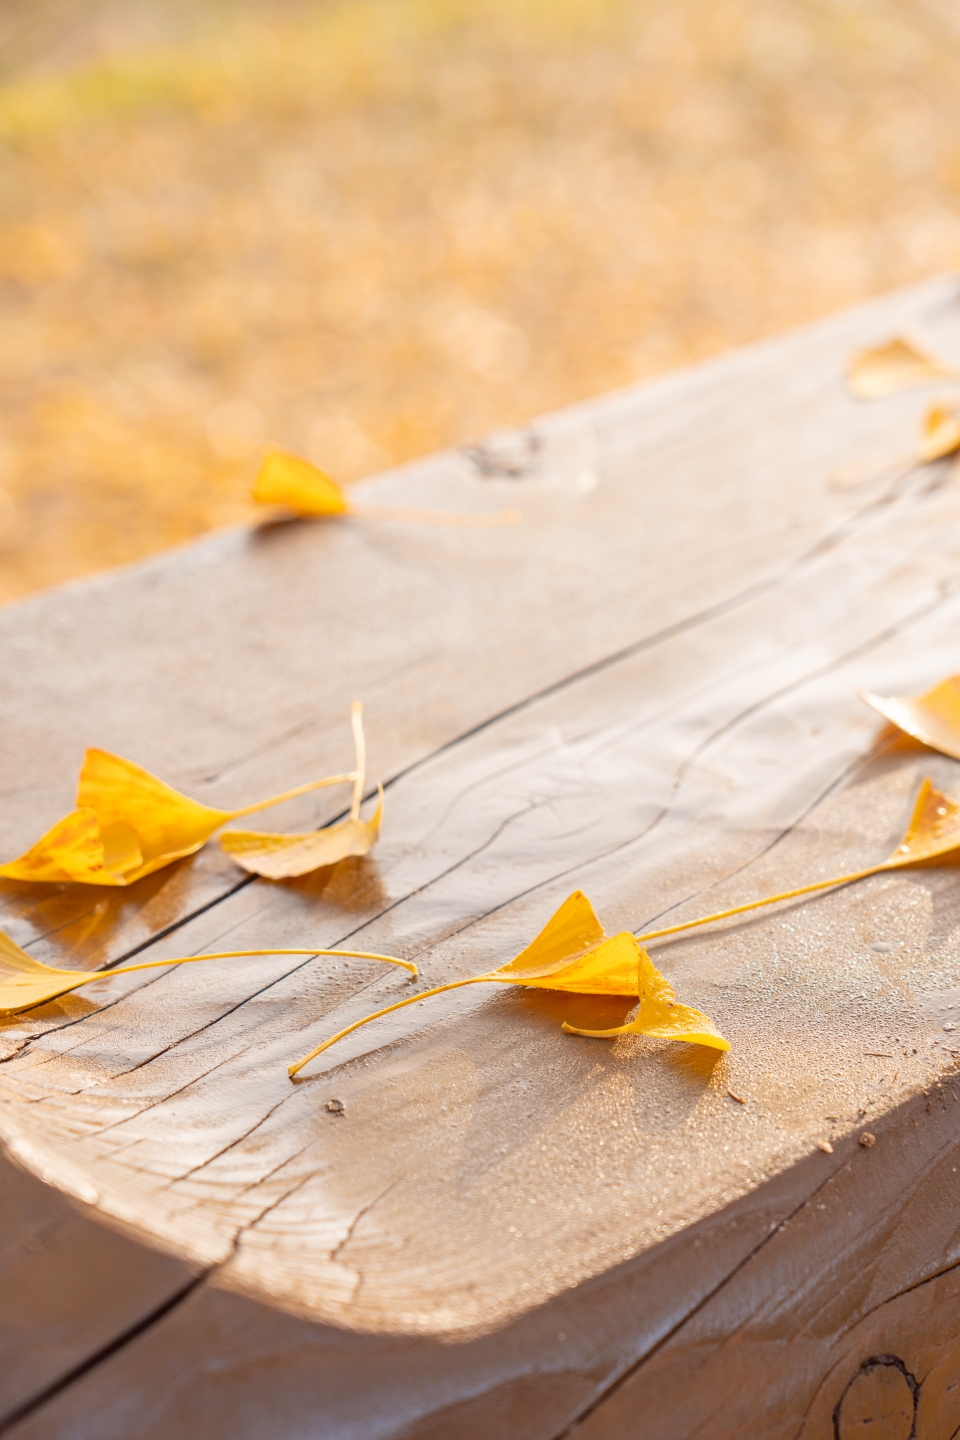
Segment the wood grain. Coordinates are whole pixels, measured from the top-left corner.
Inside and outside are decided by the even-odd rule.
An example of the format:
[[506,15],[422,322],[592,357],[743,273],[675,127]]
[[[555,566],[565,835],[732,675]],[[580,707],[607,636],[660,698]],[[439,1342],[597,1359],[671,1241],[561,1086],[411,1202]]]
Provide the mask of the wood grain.
[[[406,978],[363,961],[257,959],[112,979],[3,1025],[0,1127],[17,1160],[72,1197],[107,1247],[133,1247],[146,1258],[102,1333],[11,1400],[6,1433],[29,1437],[248,1435],[358,1437],[767,1436],[858,1434],[875,1409],[892,1436],[960,1362],[950,1327],[958,1130],[949,1024],[960,1002],[957,872],[948,865],[887,876],[655,949],[682,998],[709,1011],[734,1044],[728,1057],[631,1037],[612,1045],[562,1035],[561,1019],[599,1020],[597,1002],[476,988],[409,1008],[351,1037],[290,1084],[284,1066],[334,1029],[410,990]],[[301,882],[240,884],[215,853],[123,895],[5,892],[9,929],[43,955],[90,966],[139,948],[147,959],[225,946],[350,944],[417,958],[425,984],[478,972],[517,953],[571,888],[584,888],[611,931],[679,919],[884,858],[898,840],[920,778],[960,790],[958,764],[883,733],[852,689],[911,691],[958,667],[960,491],[945,465],[849,490],[829,484],[830,465],[908,438],[924,398],[854,406],[837,379],[848,347],[910,321],[960,359],[955,282],[940,281],[739,356],[543,423],[533,471],[516,485],[529,520],[516,534],[442,535],[293,526],[255,541],[239,535],[5,613],[6,643],[19,667],[8,779],[12,837],[64,804],[77,731],[98,721],[97,739],[219,803],[292,784],[332,762],[349,698],[367,698],[373,765],[388,778],[385,834],[375,856]],[[369,490],[434,503],[450,484],[467,504],[485,486],[449,456]],[[63,1271],[75,1317],[89,1304],[82,1243]],[[59,1322],[39,1299],[29,1314],[38,1336]],[[57,653],[70,706],[54,710]]]

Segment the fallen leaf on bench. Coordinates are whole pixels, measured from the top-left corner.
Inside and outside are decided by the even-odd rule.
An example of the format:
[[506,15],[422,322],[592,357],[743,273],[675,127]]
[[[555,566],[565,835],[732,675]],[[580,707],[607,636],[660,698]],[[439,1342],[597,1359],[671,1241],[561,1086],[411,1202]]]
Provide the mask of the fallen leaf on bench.
[[317,789],[355,780],[355,772],[326,777],[240,809],[223,811],[189,799],[134,763],[100,749],[87,749],[78,784],[77,809],[56,824],[20,858],[0,866],[0,875],[11,879],[52,883],[75,882],[124,887],[176,860],[197,852],[218,827],[240,816],[256,812]]
[[862,698],[892,724],[920,742],[953,758],[960,759],[960,674],[949,677],[922,695],[883,697],[867,692],[859,692]]
[[277,449],[267,452],[252,491],[253,499],[259,503],[279,506],[299,517],[332,517],[347,514],[363,518],[439,525],[458,528],[485,528],[517,523],[523,518],[516,509],[492,512],[457,512],[375,504],[354,501],[325,471],[301,457]]
[[860,351],[853,355],[847,365],[846,374],[849,389],[857,398],[868,399],[882,398],[904,390],[946,379],[956,378],[958,373],[956,369],[925,352],[909,340],[896,336],[883,344]]
[[365,856],[377,841],[381,827],[383,807],[383,787],[378,785],[378,803],[374,814],[365,822],[360,816],[365,780],[366,763],[361,704],[355,701],[350,712],[355,750],[351,811],[347,819],[317,831],[292,833],[227,831],[220,838],[221,847],[246,871],[274,880],[298,877],[346,858]]
[[931,406],[924,417],[919,448],[919,457],[922,462],[929,463],[955,453],[960,449],[960,406],[938,403]]
[[908,827],[900,844],[891,856],[881,862],[851,873],[797,887],[675,925],[643,933],[637,937],[638,943],[675,934],[828,888],[844,885],[875,874],[933,860],[960,850],[960,803],[934,787],[928,777],[920,787]]
[[613,1038],[622,1034],[632,1033],[705,1045],[724,1051],[731,1047],[703,1012],[677,1002],[674,989],[653,964],[644,948],[637,946],[639,961],[639,981],[640,1003],[635,1019],[615,1028],[604,1030],[588,1030],[563,1022],[563,1029],[569,1033],[598,1038]]
[[283,834],[268,832],[227,831],[220,838],[221,846],[241,867],[251,873],[274,880],[298,877],[320,868],[332,865],[348,857],[361,857],[367,854],[376,842],[381,828],[383,804],[383,788],[378,785],[378,805],[368,821],[354,816],[319,831]]
[[400,966],[416,977],[418,970],[413,962],[377,953],[338,949],[267,949],[237,950],[134,964],[106,970],[83,972],[49,966],[29,955],[5,934],[0,931],[0,1014],[15,1014],[47,1002],[81,986],[120,975],[151,969],[230,958],[264,956],[339,956],[373,960]]
[[[327,1048],[366,1023],[428,997],[471,984],[497,983],[583,994],[638,997],[641,1002],[639,1014],[629,1028],[632,1032],[708,1045],[724,1051],[730,1046],[704,1014],[676,1003],[671,988],[629,931],[608,938],[588,899],[577,890],[560,907],[534,941],[513,960],[491,972],[439,986],[392,1004],[342,1029],[289,1068],[291,1077]],[[624,1033],[625,1026],[610,1032],[573,1031],[574,1033],[611,1035]]]
[[960,803],[935,787],[930,779],[926,778],[920,787],[908,827],[901,843],[887,861],[877,867],[877,871],[894,869],[939,858],[960,848]]

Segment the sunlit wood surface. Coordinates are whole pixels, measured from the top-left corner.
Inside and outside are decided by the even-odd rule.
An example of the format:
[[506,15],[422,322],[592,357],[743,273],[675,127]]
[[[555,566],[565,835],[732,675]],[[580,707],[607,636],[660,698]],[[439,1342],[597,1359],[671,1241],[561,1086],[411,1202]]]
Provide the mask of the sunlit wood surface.
[[[405,975],[358,961],[250,959],[112,979],[0,1025],[2,1170],[1,1432],[25,1440],[158,1440],[229,1435],[251,1440],[491,1440],[885,1437],[949,1440],[959,1424],[960,1107],[952,1026],[960,1004],[957,872],[948,865],[886,876],[653,949],[681,998],[711,1014],[734,1046],[728,1055],[633,1038],[613,1044],[563,1035],[562,1019],[603,1020],[586,999],[468,989],[409,1008],[354,1035],[290,1082],[285,1067],[335,1028],[410,991]],[[424,986],[488,969],[520,950],[572,888],[585,889],[610,931],[678,920],[883,858],[897,841],[921,778],[960,792],[959,764],[889,735],[853,690],[909,694],[960,668],[960,483],[948,463],[837,483],[838,466],[910,449],[928,393],[864,405],[844,393],[841,368],[852,348],[907,327],[945,357],[960,362],[960,294],[947,277],[728,358],[556,415],[467,456],[451,452],[361,485],[364,497],[479,508],[520,504],[523,526],[471,533],[348,521],[229,531],[172,555],[2,611],[4,858],[13,857],[68,807],[84,744],[113,748],[210,803],[241,803],[349,764],[348,703],[365,700],[371,778],[386,782],[385,832],[373,857],[282,886],[244,878],[215,846],[124,891],[2,884],[2,927],[40,958],[84,968],[232,946],[352,945],[417,959]],[[316,824],[337,812],[329,795],[276,818],[286,828]]]

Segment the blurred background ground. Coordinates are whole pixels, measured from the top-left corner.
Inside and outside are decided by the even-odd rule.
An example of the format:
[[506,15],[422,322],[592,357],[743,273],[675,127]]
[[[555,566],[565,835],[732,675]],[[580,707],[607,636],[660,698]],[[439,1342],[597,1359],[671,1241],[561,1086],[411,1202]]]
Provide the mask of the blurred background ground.
[[0,600],[140,556],[248,515],[246,492],[265,438],[305,452],[346,480],[771,332],[954,265],[960,257],[960,11],[952,0],[84,0],[5,0],[0,14]]

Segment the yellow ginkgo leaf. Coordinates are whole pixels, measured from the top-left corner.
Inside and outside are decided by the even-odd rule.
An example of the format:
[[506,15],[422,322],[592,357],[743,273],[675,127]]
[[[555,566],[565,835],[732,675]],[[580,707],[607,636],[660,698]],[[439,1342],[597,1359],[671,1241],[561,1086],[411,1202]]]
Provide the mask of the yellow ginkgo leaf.
[[960,849],[960,803],[934,787],[928,777],[920,787],[909,824],[901,842],[890,857],[885,860],[851,873],[818,881],[671,926],[643,933],[637,937],[640,942],[668,936],[821,890],[847,884],[886,871],[894,870],[940,858]]
[[132,762],[99,749],[87,749],[78,784],[77,809],[55,825],[20,858],[0,866],[0,875],[10,879],[64,883],[68,881],[123,887],[174,861],[198,851],[219,825],[325,786],[353,781],[355,773],[326,777],[240,809],[228,811],[205,806],[184,796]]
[[[471,984],[497,983],[591,995],[642,996],[641,982],[650,990],[652,1008],[649,1012],[654,1029],[643,1033],[666,1035],[664,1027],[670,1023],[668,998],[677,1013],[671,1018],[680,1028],[666,1038],[690,1040],[724,1049],[730,1047],[705,1016],[675,1004],[672,990],[628,931],[608,938],[588,899],[579,890],[569,896],[532,943],[513,960],[491,972],[439,986],[401,1000],[345,1027],[288,1068],[291,1077],[331,1045],[368,1022],[431,996]],[[680,1019],[681,1010],[684,1017],[697,1016],[697,1027],[687,1027],[690,1033],[679,1033],[686,1022]]]
[[956,453],[960,447],[960,406],[938,403],[929,407],[923,421],[918,452],[920,460],[926,464]]
[[346,513],[350,509],[346,494],[334,480],[317,466],[298,456],[276,449],[267,452],[252,490],[253,499],[259,503],[281,506],[301,516],[332,516]]
[[381,828],[383,805],[383,788],[378,785],[378,803],[374,814],[367,820],[352,817],[318,831],[282,834],[267,832],[226,831],[219,839],[223,849],[244,869],[265,878],[276,880],[298,877],[323,867],[332,865],[347,857],[361,857],[367,854],[376,842]]
[[0,931],[0,1014],[15,1014],[57,998],[73,989],[117,975],[170,966],[246,956],[338,956],[374,960],[403,967],[416,978],[417,966],[412,962],[381,954],[339,949],[272,949],[236,950],[128,965],[105,971],[81,972],[49,966],[29,955]]
[[634,939],[638,957],[640,1002],[637,1013],[633,1020],[615,1028],[600,1031],[584,1029],[564,1022],[563,1028],[566,1032],[598,1038],[612,1038],[622,1034],[633,1033],[671,1040],[700,1044],[723,1051],[729,1050],[730,1045],[703,1012],[678,1003],[673,988]]
[[914,387],[956,377],[957,370],[925,352],[908,339],[896,337],[884,343],[858,352],[848,362],[846,374],[849,389],[856,397],[864,399],[877,399]]
[[949,677],[920,696],[903,696],[883,697],[867,692],[860,692],[862,698],[895,726],[917,740],[953,758],[960,759],[960,674]]
[[876,869],[889,870],[942,857],[960,848],[960,803],[934,786],[928,777],[921,785],[906,833],[892,856]]
[[253,499],[260,503],[278,506],[301,517],[329,517],[347,514],[364,518],[440,525],[461,528],[484,528],[516,523],[523,518],[518,510],[470,513],[402,507],[354,501],[327,473],[306,459],[278,449],[271,449],[266,454],[252,490]]
[[365,856],[376,842],[381,828],[383,805],[383,787],[378,785],[378,803],[375,813],[366,822],[359,817],[365,781],[365,743],[362,724],[362,705],[355,701],[350,712],[355,749],[352,802],[349,818],[319,831],[291,833],[229,831],[221,836],[221,845],[243,869],[266,878],[278,880],[300,876],[347,858]]
[[[18,859],[0,867],[0,875],[25,881],[58,882],[74,881],[113,884],[119,883],[110,872],[104,878],[104,845],[95,811],[89,809],[77,809],[60,820]],[[142,862],[138,847],[134,852],[123,857],[117,868],[117,873],[122,875],[124,866],[129,870]]]

